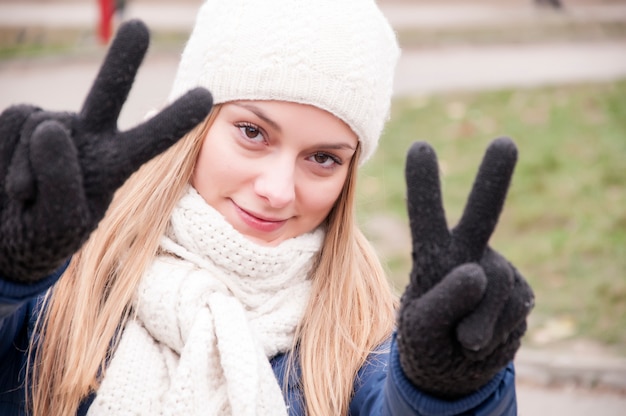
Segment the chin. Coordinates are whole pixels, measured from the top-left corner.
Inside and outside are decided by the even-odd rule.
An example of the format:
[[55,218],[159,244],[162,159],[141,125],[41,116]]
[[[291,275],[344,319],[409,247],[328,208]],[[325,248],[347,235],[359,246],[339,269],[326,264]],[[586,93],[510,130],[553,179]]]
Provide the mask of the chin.
[[258,245],[268,247],[275,247],[287,239],[282,237],[277,237],[273,239],[270,239],[262,238],[258,236],[246,234],[243,234],[247,239]]

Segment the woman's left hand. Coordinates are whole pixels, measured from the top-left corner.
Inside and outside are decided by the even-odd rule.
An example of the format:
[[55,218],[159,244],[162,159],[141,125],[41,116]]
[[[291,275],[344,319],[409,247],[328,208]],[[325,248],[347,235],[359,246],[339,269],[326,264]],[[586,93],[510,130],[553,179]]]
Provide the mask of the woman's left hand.
[[398,322],[397,340],[402,368],[408,378],[420,389],[435,396],[447,399],[455,399],[474,392],[484,385],[513,359],[526,328],[526,318],[535,303],[532,290],[525,280],[507,260],[487,245],[500,215],[517,158],[517,148],[510,139],[502,138],[493,141],[487,150],[461,220],[452,230],[448,229],[442,201],[436,154],[427,143],[415,143],[409,151],[406,167],[406,177],[408,192],[408,209],[412,238],[412,268],[409,284],[402,298]]

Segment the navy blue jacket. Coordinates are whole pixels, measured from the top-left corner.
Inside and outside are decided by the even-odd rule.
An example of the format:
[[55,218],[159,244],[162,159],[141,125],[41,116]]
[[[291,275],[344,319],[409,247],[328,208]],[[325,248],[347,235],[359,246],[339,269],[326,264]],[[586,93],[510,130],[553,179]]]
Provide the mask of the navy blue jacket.
[[[491,416],[516,416],[516,401],[513,364],[510,364],[477,392],[456,401],[444,401],[428,395],[415,388],[405,376],[401,368],[394,336],[388,341],[389,353],[373,353],[367,363],[360,370],[355,383],[355,393],[350,404],[350,416],[385,415],[453,416],[458,415]],[[57,281],[64,270],[59,271],[34,285],[16,284],[0,278],[0,415],[26,415],[25,404],[25,375],[29,341],[33,334],[33,324],[39,309],[37,305],[42,294]],[[301,392],[298,387],[298,374],[291,374],[285,399],[288,406],[290,416],[303,415]],[[278,380],[284,380],[286,368],[286,355],[280,355],[270,360]],[[93,400],[93,396],[86,399],[76,414],[84,415]]]

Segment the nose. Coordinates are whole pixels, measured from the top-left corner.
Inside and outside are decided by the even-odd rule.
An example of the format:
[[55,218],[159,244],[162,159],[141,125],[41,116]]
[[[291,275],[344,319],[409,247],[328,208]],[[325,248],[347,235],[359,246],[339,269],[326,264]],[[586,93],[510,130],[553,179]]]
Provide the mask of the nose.
[[274,159],[271,163],[267,164],[255,182],[255,192],[267,201],[272,208],[284,208],[294,201],[295,197],[295,161],[285,159],[281,160]]

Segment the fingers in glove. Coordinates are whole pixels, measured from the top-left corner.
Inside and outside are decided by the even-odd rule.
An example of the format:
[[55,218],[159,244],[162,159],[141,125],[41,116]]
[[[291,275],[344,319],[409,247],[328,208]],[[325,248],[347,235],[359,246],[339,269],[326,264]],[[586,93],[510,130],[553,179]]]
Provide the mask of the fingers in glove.
[[496,349],[500,350],[503,348],[517,348],[515,345],[519,346],[519,340],[526,330],[526,319],[530,312],[534,306],[534,295],[532,290],[524,278],[519,274],[515,268],[511,266],[511,272],[513,275],[513,282],[509,297],[503,306],[497,320],[493,326],[493,329],[490,341],[478,350],[474,351],[465,348],[464,352],[465,356],[472,360],[476,361],[483,360],[492,354]]
[[444,277],[442,281],[421,297],[413,300],[402,308],[402,322],[411,322],[410,331],[420,338],[429,333],[428,340],[439,339],[448,339],[452,328],[465,316],[477,307],[484,294],[487,284],[487,279],[481,267],[476,264],[468,263],[457,267]]
[[438,164],[435,150],[426,142],[416,142],[410,148],[407,157],[405,172],[407,188],[407,195],[408,213],[410,221],[410,227],[414,246],[429,245],[445,245],[450,236],[442,200]]
[[525,329],[526,319],[534,307],[535,303],[535,299],[533,291],[529,284],[517,270],[513,267],[514,277],[513,287],[509,298],[503,308],[500,316],[494,328],[494,333],[493,342],[497,344],[504,343],[511,335],[513,328],[519,328],[523,324]]
[[503,312],[504,306],[509,299],[513,288],[513,269],[505,259],[493,250],[488,249],[480,262],[489,281],[483,299],[475,310],[469,315],[463,319],[457,328],[457,338],[464,348],[471,351],[488,353],[491,351],[484,351],[494,338],[494,328],[496,322]]
[[136,171],[141,165],[170,147],[205,119],[212,109],[212,97],[208,90],[201,88],[196,88],[188,92],[157,114],[142,124],[127,131],[106,136],[90,143],[87,151],[81,152],[81,163],[85,180],[86,194],[95,201],[100,199],[97,205],[106,206],[110,201],[110,195],[122,185],[130,175]]
[[100,161],[100,168],[108,170],[110,179],[117,178],[117,181],[111,181],[109,186],[118,187],[135,171],[143,164],[167,149],[204,120],[211,110],[212,106],[212,97],[208,90],[201,87],[188,92],[155,116],[138,126],[113,138],[117,149],[113,152],[102,151]]
[[[71,124],[71,115],[68,113],[40,111],[36,111],[31,114],[24,123],[20,135],[19,141],[15,148],[13,156],[7,173],[6,184],[6,192],[14,199],[22,201],[33,201],[36,197],[37,188],[30,157],[30,147],[36,130],[41,124],[53,119],[67,130]],[[67,131],[63,134],[67,135]]]
[[497,368],[501,368],[507,365],[514,358],[517,351],[521,345],[521,340],[527,329],[527,322],[525,318],[514,327],[507,327],[507,332],[508,336],[503,340],[499,340],[493,339],[491,344],[482,350],[478,351],[463,350],[464,356],[471,361],[477,363],[483,363],[488,361]]
[[84,120],[84,124],[89,131],[96,132],[116,129],[117,121],[123,105],[127,98],[140,65],[149,46],[149,32],[144,23],[138,20],[130,20],[121,25],[108,51],[104,61],[81,110],[80,116]]
[[470,259],[478,262],[495,228],[503,206],[517,159],[517,148],[511,139],[503,137],[495,140],[488,147],[480,167],[463,214],[459,223],[453,230],[454,238],[465,243],[466,247],[470,252]]
[[37,107],[29,105],[16,105],[4,110],[0,116],[0,191],[4,189],[5,178],[14,155],[15,149],[18,144],[23,126],[26,121],[32,114],[41,110]]
[[[86,205],[77,151],[67,129],[59,122],[51,120],[40,124],[34,132],[30,147],[30,159],[37,185],[37,196],[33,211],[37,213],[40,224],[46,224],[50,236],[61,235],[67,232],[68,223],[77,228],[81,228],[86,220]],[[46,221],[53,217],[55,221]]]

